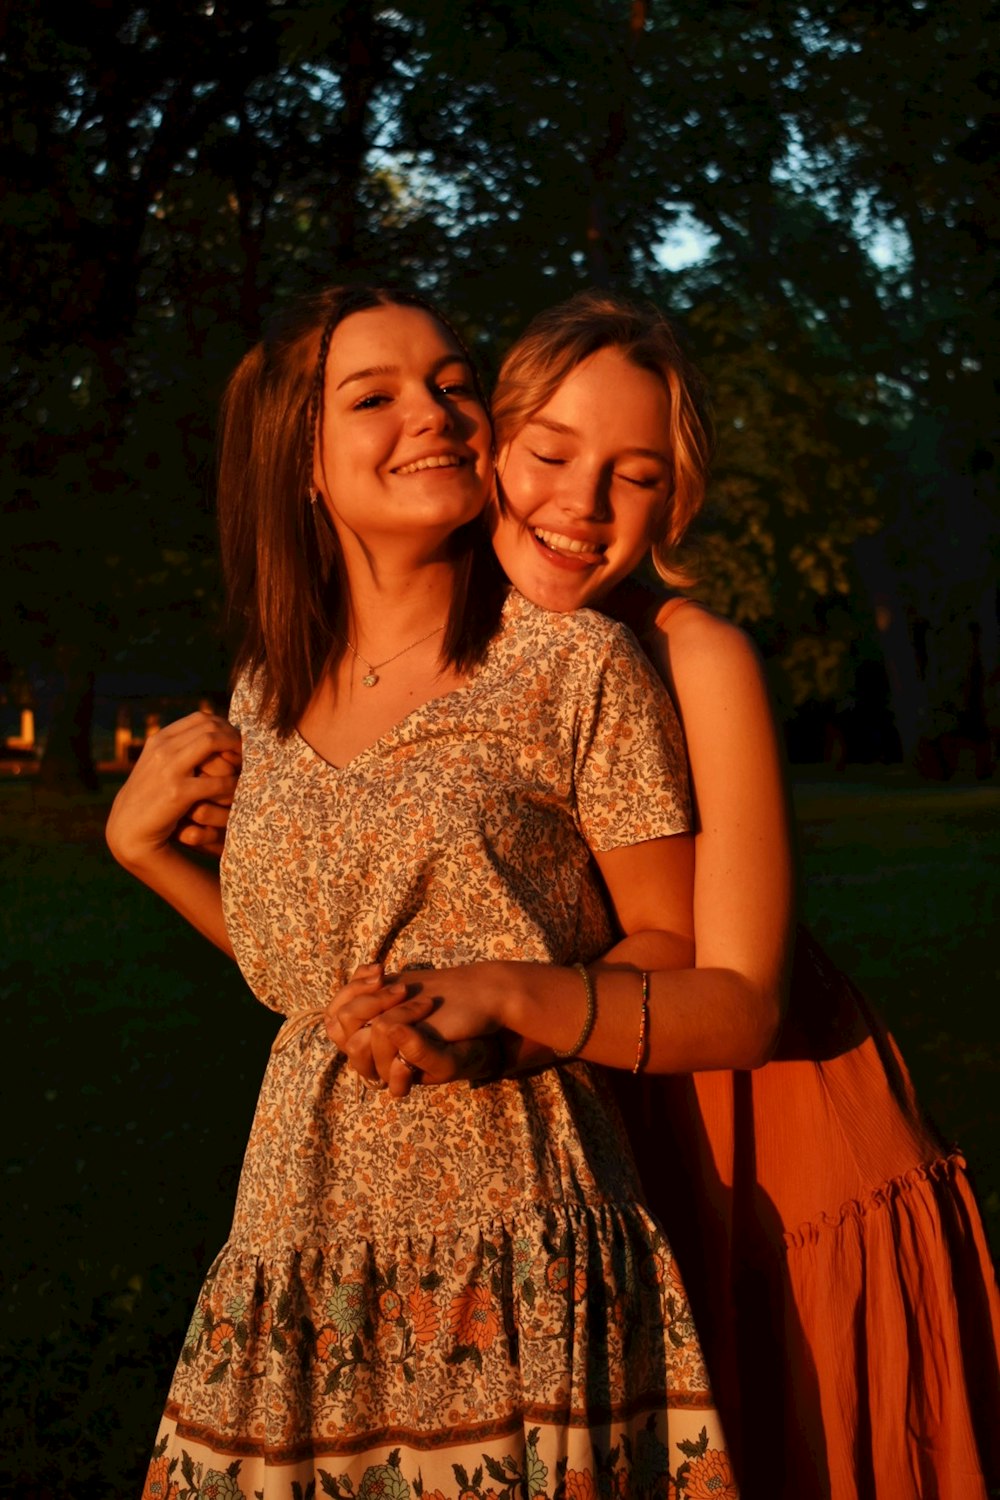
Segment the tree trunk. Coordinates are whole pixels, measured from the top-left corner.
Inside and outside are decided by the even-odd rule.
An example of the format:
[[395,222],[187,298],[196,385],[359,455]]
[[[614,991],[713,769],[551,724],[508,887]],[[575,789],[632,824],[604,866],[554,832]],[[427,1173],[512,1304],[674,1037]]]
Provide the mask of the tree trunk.
[[890,691],[890,704],[905,763],[913,764],[927,714],[927,693],[919,674],[903,601],[895,574],[886,556],[882,537],[859,540],[855,545],[856,564],[873,609]]
[[332,190],[328,204],[331,224],[332,253],[341,272],[350,271],[360,263],[361,190],[370,144],[371,106],[378,89],[391,70],[383,24],[369,5],[348,6],[344,16],[345,62],[339,74],[343,103],[332,148]]
[[616,279],[616,271],[624,270],[623,246],[616,243],[610,220],[609,207],[613,199],[615,174],[629,138],[629,112],[630,86],[640,37],[648,22],[651,0],[632,0],[629,10],[628,30],[617,63],[618,87],[609,102],[606,130],[602,139],[595,141],[589,160],[591,183],[587,212],[586,245],[590,280],[598,287],[610,287]]
[[91,664],[78,648],[62,647],[57,658],[63,682],[55,701],[39,774],[39,784],[46,788],[62,792],[98,790],[99,782],[91,751],[91,738],[94,704],[94,672]]

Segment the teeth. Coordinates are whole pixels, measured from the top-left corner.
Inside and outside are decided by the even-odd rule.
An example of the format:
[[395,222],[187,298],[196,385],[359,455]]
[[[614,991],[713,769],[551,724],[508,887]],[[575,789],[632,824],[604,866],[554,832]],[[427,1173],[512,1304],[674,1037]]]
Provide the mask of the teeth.
[[604,549],[602,544],[570,538],[561,534],[551,532],[536,528],[534,534],[538,540],[551,549],[570,554],[601,554]]
[[400,467],[395,472],[400,475],[408,475],[422,470],[449,467],[456,467],[461,465],[463,461],[458,455],[449,454],[428,457]]

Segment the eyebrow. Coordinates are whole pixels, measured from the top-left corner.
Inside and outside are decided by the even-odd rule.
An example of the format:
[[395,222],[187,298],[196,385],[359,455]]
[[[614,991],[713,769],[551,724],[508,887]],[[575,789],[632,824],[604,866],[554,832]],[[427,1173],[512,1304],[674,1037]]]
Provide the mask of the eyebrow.
[[[539,415],[529,419],[525,426],[540,426],[556,434],[576,437],[580,436],[578,430],[566,424]],[[621,451],[620,456],[646,457],[659,461],[669,468],[670,461],[667,455],[660,450],[640,447],[631,447]]]
[[356,372],[346,377],[335,387],[338,391],[350,383],[360,381],[375,376],[383,376],[398,373],[399,366],[374,366]]
[[[349,384],[374,377],[379,377],[399,374],[401,368],[397,365],[381,365],[366,368],[348,375],[336,387],[337,391]],[[434,377],[446,366],[457,364],[461,365],[471,374],[471,367],[467,359],[459,352],[440,357],[431,367],[429,373]]]

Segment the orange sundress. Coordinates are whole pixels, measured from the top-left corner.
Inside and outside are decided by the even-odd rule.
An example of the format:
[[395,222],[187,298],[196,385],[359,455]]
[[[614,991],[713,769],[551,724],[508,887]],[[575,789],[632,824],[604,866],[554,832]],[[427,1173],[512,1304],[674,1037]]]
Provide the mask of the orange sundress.
[[[612,1077],[650,1206],[666,1231],[688,1290],[739,1483],[746,1496],[807,1497],[811,1500],[980,1500],[1000,1495],[1000,1291],[964,1157],[946,1145],[923,1113],[896,1043],[866,999],[803,927],[796,935],[788,1014],[774,1059],[754,1072],[719,1071],[666,1077]],[[645,641],[676,609],[701,607],[682,597],[670,601],[631,580],[616,596],[615,611]]]
[[232,712],[244,735],[244,765],[227,837],[222,886],[232,946],[256,997],[287,1017],[265,1077],[246,1155],[231,1236],[209,1273],[183,1347],[146,1483],[149,1500],[300,1500],[324,1494],[347,1500],[541,1500],[737,1494],[690,1312],[671,1249],[647,1212],[604,1075],[579,1062],[485,1085],[417,1089],[404,1101],[361,1087],[321,1026],[293,1018],[326,1003],[359,964],[381,959],[390,970],[517,958],[560,964],[599,955],[613,938],[589,852],[679,831],[689,826],[683,747],[670,704],[628,633],[596,615],[550,616],[512,594],[487,659],[462,688],[422,706],[342,769],[326,763],[295,735],[281,741],[255,718],[252,692],[238,688]]
[[[620,1080],[621,1099],[649,1200],[678,1255],[744,1494],[808,1495],[811,1500],[982,1500],[1000,1492],[1000,1297],[981,1219],[962,1156],[946,1147],[923,1115],[896,1044],[865,999],[804,928],[797,934],[788,1018],[775,1058],[755,1072],[719,1072],[642,1080],[641,1093]],[[668,1141],[679,1166],[668,1175],[662,1171],[662,1151]]]

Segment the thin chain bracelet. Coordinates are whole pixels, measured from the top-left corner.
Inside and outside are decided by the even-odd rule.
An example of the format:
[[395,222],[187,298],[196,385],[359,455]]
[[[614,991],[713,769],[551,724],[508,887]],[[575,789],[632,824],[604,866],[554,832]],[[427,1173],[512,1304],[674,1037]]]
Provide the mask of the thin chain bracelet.
[[581,977],[586,991],[587,1006],[583,1026],[577,1040],[571,1048],[563,1051],[556,1050],[552,1053],[554,1058],[561,1061],[573,1059],[580,1053],[590,1037],[596,1018],[596,996],[593,981],[585,965],[579,963],[573,966]]
[[649,972],[643,971],[641,975],[642,987],[640,1016],[636,1058],[632,1071],[634,1076],[640,1072],[646,1059],[647,1041],[649,1014]]

